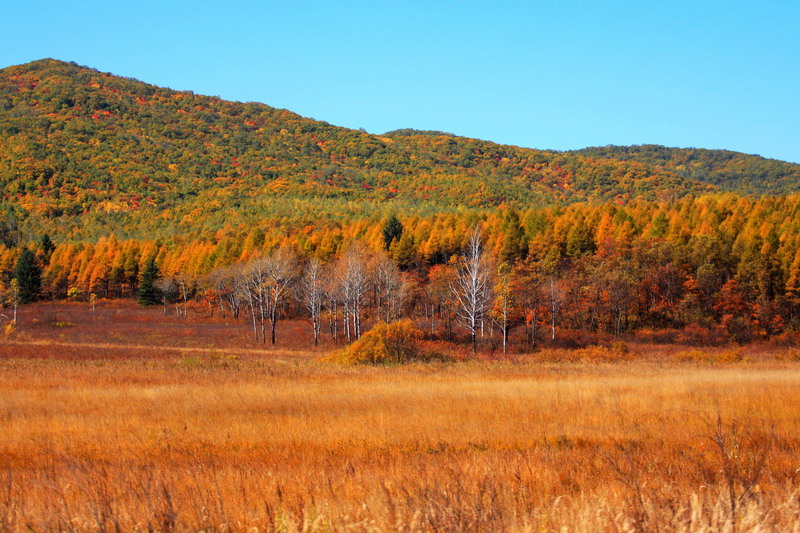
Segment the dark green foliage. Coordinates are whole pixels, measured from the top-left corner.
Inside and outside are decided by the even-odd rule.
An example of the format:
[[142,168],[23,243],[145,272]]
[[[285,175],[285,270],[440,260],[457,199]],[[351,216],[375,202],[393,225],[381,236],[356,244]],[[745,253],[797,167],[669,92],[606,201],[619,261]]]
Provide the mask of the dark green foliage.
[[41,297],[41,267],[34,252],[24,247],[17,261],[14,272],[14,277],[18,283],[19,291],[19,302],[25,304],[35,302]]
[[567,236],[566,249],[567,254],[572,257],[576,257],[593,254],[596,248],[595,242],[590,230],[586,225],[584,221],[581,220],[572,227]]
[[55,244],[50,238],[48,234],[43,234],[40,239],[39,244],[39,249],[41,253],[44,260],[49,261],[51,255],[56,248]]
[[139,289],[137,295],[137,302],[141,305],[155,305],[161,303],[162,295],[156,284],[160,274],[155,261],[155,257],[151,257],[148,261],[142,273],[139,285]]
[[509,210],[504,219],[503,232],[503,243],[500,252],[500,262],[512,265],[522,260],[526,257],[528,252],[527,241],[522,227],[520,222],[519,215],[516,210]]
[[401,238],[403,231],[403,226],[399,219],[393,213],[385,223],[382,229],[382,235],[386,250],[390,249],[392,242],[397,241]]
[[394,263],[402,270],[406,271],[412,269],[416,264],[418,259],[417,254],[417,249],[413,239],[409,233],[407,233],[400,238],[392,248]]
[[17,245],[20,239],[20,230],[19,232],[20,219],[24,218],[24,209],[9,202],[0,201],[0,243],[8,247],[12,247]]
[[541,262],[540,269],[543,275],[552,277],[560,274],[564,266],[564,261],[560,250],[558,246],[554,245],[549,248],[547,253]]
[[674,172],[689,179],[711,184],[722,190],[748,194],[786,194],[800,191],[800,165],[726,150],[715,150],[688,148],[673,148],[656,145],[616,146],[593,147],[575,151],[570,153],[591,157],[643,163],[651,167]]

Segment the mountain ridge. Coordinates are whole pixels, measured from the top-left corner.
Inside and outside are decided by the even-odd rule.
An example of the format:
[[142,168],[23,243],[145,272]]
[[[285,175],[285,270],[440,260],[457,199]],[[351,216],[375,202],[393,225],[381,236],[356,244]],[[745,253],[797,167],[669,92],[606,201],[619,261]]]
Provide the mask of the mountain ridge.
[[[256,102],[235,102],[161,87],[52,58],[0,69],[0,215],[6,223],[44,229],[67,238],[98,237],[103,231],[123,235],[168,235],[184,231],[215,230],[230,225],[279,220],[283,223],[307,224],[324,217],[343,220],[384,215],[388,210],[421,214],[464,209],[484,209],[503,205],[544,205],[604,201],[625,202],[635,198],[662,199],[727,190],[765,194],[769,188],[748,182],[746,176],[683,171],[664,161],[606,151],[552,151],[506,145],[434,131],[397,130],[380,135],[340,127]],[[800,190],[800,180],[790,171],[782,192]],[[800,173],[800,165],[786,164]]]
[[[763,156],[721,149],[689,148],[669,147],[651,144],[625,146],[609,145],[598,147],[589,147],[569,152],[575,154],[616,159],[622,161],[637,161],[653,166],[673,171],[685,177],[698,180],[715,185],[725,184],[729,190],[751,194],[777,194],[797,192],[800,190],[800,164],[793,163]],[[737,165],[747,167],[749,174],[749,181],[745,180]],[[756,180],[761,183],[752,183]]]

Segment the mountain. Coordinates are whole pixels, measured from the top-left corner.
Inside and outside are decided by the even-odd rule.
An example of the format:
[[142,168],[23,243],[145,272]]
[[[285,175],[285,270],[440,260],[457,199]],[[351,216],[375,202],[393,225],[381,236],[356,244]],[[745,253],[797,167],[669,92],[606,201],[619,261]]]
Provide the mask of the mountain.
[[674,172],[686,178],[710,184],[720,189],[747,194],[786,194],[800,192],[800,165],[726,150],[714,150],[690,148],[672,148],[656,145],[637,145],[635,146],[616,146],[592,147],[570,152],[578,155],[629,162],[634,161],[662,170]]
[[[674,157],[637,157],[618,151],[555,152],[507,146],[441,132],[400,130],[379,135],[338,127],[258,103],[243,103],[162,88],[57,60],[47,59],[0,69],[0,234],[48,232],[61,238],[84,239],[111,233],[125,237],[167,237],[175,234],[213,232],[226,227],[255,223],[305,226],[323,219],[346,223],[358,218],[384,216],[390,212],[428,214],[437,212],[489,208],[503,204],[524,206],[610,200],[622,203],[634,198],[671,198],[717,190],[766,193],[775,187],[764,178],[750,176],[747,172],[765,159],[756,158],[739,167],[721,155],[702,157],[702,172]],[[796,190],[798,165],[787,165],[791,172],[780,174],[781,190]]]

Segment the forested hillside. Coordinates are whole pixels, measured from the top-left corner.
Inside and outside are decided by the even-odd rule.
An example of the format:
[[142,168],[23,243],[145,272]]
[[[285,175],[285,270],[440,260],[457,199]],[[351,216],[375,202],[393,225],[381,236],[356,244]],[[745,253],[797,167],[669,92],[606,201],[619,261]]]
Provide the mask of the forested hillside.
[[394,210],[422,214],[511,203],[523,206],[595,200],[626,201],[634,197],[654,199],[703,192],[711,187],[668,170],[655,169],[643,163],[527,149],[432,132],[401,131],[378,136],[300,117],[291,112],[256,103],[241,103],[165,89],[52,59],[0,70],[0,184],[2,188],[2,229],[6,239],[20,228],[23,234],[46,230],[58,238],[96,238],[111,231],[121,236],[151,237],[275,219],[298,226],[326,217],[344,221]]
[[[519,148],[432,131],[400,130],[378,135],[337,127],[260,104],[235,102],[169,90],[51,59],[0,70],[0,304],[8,306],[44,297],[84,299],[138,296],[147,303],[179,299],[205,301],[209,308],[247,309],[263,321],[267,311],[257,305],[272,305],[271,316],[303,313],[304,278],[314,264],[326,299],[324,306],[331,324],[360,328],[360,318],[424,317],[451,330],[458,314],[454,281],[463,271],[467,235],[480,230],[486,273],[483,316],[505,327],[525,326],[533,343],[548,322],[554,339],[556,328],[611,332],[701,325],[736,340],[750,340],[800,328],[800,194],[767,195],[798,190],[799,166],[731,152],[670,149],[656,146],[595,148],[565,153]],[[284,260],[286,299],[281,302],[247,290],[266,286],[252,277]],[[357,291],[345,284],[355,274],[363,283]]]
[[714,150],[690,148],[671,148],[655,145],[642,145],[640,146],[615,146],[593,147],[575,151],[571,153],[590,157],[642,163],[650,167],[674,172],[689,179],[711,184],[720,189],[748,194],[786,194],[800,191],[800,165],[726,150]]

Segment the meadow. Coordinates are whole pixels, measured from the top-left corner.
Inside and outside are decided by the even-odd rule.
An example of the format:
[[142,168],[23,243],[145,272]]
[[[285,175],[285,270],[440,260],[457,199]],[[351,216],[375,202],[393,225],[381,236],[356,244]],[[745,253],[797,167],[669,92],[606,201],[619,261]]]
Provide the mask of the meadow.
[[630,342],[625,349],[596,347],[573,350],[546,348],[535,353],[400,366],[346,367],[317,360],[335,348],[327,343],[312,352],[305,348],[309,326],[302,321],[285,323],[275,349],[249,344],[246,325],[215,319],[163,317],[159,308],[140,308],[124,302],[101,302],[92,314],[85,304],[43,303],[22,308],[17,333],[0,341],[0,530],[188,531],[800,531],[800,359],[795,347],[772,345],[701,347]]

